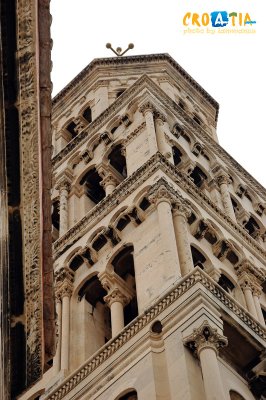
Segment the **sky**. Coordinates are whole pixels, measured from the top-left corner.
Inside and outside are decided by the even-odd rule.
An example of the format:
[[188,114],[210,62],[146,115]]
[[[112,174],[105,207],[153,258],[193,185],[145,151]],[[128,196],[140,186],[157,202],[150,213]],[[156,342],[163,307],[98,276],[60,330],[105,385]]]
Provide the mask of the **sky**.
[[[89,63],[95,58],[115,56],[112,52],[106,48],[106,43],[110,42],[114,48],[121,47],[125,50],[130,42],[134,43],[134,49],[129,51],[126,55],[133,55],[159,53],[168,53],[219,103],[220,107],[217,130],[220,145],[266,188],[266,138],[265,127],[266,105],[265,97],[266,91],[266,59],[265,54],[266,32],[266,2],[262,0],[136,0],[132,1],[124,0],[51,0],[52,25],[51,30],[53,42],[52,59],[53,63],[52,76],[54,96]],[[244,17],[247,12],[252,20],[257,23],[247,27],[257,31],[253,34],[241,33],[218,34],[218,29],[210,26],[198,28],[204,33],[184,33],[185,29],[195,27],[183,25],[183,18],[186,13],[209,14],[214,11],[222,11],[242,13]],[[236,16],[235,21],[237,29],[240,20]]]

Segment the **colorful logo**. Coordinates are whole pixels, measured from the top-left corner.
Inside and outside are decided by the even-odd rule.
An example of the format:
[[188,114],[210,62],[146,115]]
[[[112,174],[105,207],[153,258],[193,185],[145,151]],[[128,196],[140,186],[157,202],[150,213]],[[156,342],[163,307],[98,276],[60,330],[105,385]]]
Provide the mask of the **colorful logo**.
[[256,21],[251,19],[249,13],[242,13],[232,12],[228,13],[227,11],[214,11],[210,13],[203,13],[201,14],[188,12],[184,15],[183,20],[183,25],[187,27],[191,26],[196,27],[206,27],[211,25],[213,28],[236,27],[249,27],[256,23]]

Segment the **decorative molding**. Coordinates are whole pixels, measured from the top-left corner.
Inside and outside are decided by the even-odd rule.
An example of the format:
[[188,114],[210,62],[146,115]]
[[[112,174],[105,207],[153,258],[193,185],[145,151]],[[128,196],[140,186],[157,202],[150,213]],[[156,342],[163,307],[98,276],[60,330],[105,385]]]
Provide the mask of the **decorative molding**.
[[[175,288],[170,291],[165,295],[155,304],[140,315],[127,326],[123,330],[117,337],[110,341],[100,349],[79,369],[71,375],[58,387],[43,399],[46,400],[61,400],[69,393],[80,383],[109,358],[140,331],[147,326],[165,310],[190,289],[199,283],[206,289],[220,302],[230,315],[234,314],[236,318],[240,319],[244,325],[262,340],[266,341],[266,331],[244,308],[205,273],[197,266],[189,275],[179,281]],[[222,336],[221,342],[226,340]]]
[[24,308],[25,312],[26,346],[26,386],[30,385],[42,376],[43,366],[43,321],[42,255],[42,244],[40,211],[42,207],[40,190],[41,186],[40,177],[40,126],[38,102],[39,101],[38,70],[36,33],[38,29],[37,12],[37,3],[32,0],[19,0],[17,4],[17,17],[18,21],[17,28],[18,32],[17,37],[18,42],[17,57],[19,76],[19,90],[20,134],[21,190],[21,195],[23,215],[23,244],[25,299]]
[[217,355],[220,348],[227,347],[228,341],[226,337],[218,334],[217,329],[212,327],[206,319],[199,328],[194,328],[192,334],[184,338],[183,341],[184,344],[191,349],[195,356],[199,357],[200,352],[204,349],[209,348],[213,349]]

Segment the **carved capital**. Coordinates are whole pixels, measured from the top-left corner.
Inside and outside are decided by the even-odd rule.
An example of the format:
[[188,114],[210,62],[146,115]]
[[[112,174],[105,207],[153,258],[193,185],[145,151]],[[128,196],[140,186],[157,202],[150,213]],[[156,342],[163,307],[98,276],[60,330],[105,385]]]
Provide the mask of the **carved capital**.
[[157,205],[158,204],[161,202],[168,202],[170,205],[176,200],[172,193],[169,190],[165,185],[161,185],[157,187],[151,192],[151,193],[148,198],[150,202]]
[[192,334],[184,338],[183,341],[184,344],[191,349],[195,356],[199,356],[199,353],[204,349],[210,348],[214,350],[218,354],[219,349],[228,345],[228,341],[226,337],[217,333],[217,329],[211,327],[208,321],[204,321],[200,327],[194,329]]
[[[111,173],[109,172],[108,174],[103,177],[101,183],[100,181],[100,185],[104,187],[105,188],[107,187],[105,186],[112,185],[117,186],[119,183],[118,179]],[[101,176],[100,172],[99,175]]]
[[183,202],[182,203],[180,199],[177,200],[179,201],[175,201],[173,208],[173,215],[181,215],[185,217],[185,218],[189,218],[189,217],[191,214],[191,210],[188,204],[187,204]]
[[73,182],[73,175],[71,171],[67,168],[61,174],[55,178],[56,181],[55,188],[60,191],[65,190],[70,191],[72,180]]
[[159,111],[155,111],[154,114],[155,121],[156,121],[162,124],[166,122],[167,120],[165,115]]
[[221,186],[223,184],[228,184],[226,185],[230,184],[231,180],[229,176],[226,174],[222,174],[218,176],[217,175],[216,179],[219,186]]
[[134,295],[134,292],[122,278],[113,271],[108,271],[101,272],[98,276],[104,289],[108,292],[104,299],[110,308],[114,302],[120,302],[124,306],[130,302]]
[[140,106],[140,112],[144,115],[148,112],[154,113],[156,111],[155,106],[151,103],[153,102],[148,101],[146,102]]
[[247,279],[251,282],[253,282],[255,286],[261,287],[266,278],[266,274],[264,271],[257,267],[247,259],[245,259],[235,266],[236,275],[237,274],[238,276],[240,281]]
[[57,300],[61,299],[66,296],[71,297],[73,289],[74,273],[72,270],[67,267],[65,267],[55,272],[55,292]]

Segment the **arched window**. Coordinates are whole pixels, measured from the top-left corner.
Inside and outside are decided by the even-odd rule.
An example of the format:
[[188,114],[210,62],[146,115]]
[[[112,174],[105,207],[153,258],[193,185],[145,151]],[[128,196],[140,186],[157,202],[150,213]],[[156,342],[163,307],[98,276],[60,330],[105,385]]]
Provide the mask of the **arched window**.
[[[114,270],[121,278],[125,280],[130,287],[135,290],[136,289],[135,284],[135,273],[133,253],[133,246],[128,246],[121,250],[115,257],[112,262]],[[137,299],[136,294],[130,302],[124,309],[124,317],[125,325],[132,321],[138,314],[138,310]]]
[[78,269],[84,262],[83,258],[79,255],[76,255],[71,261],[69,265],[69,268],[73,270],[74,272],[78,270]]
[[127,177],[126,159],[124,155],[122,153],[122,148],[121,144],[118,145],[114,147],[114,148],[111,152],[108,157],[109,160],[111,165],[125,178]]
[[131,391],[127,393],[122,396],[121,396],[116,400],[136,400],[138,399],[137,394],[138,393],[134,390],[132,391]]
[[83,111],[82,115],[85,120],[89,123],[93,122],[92,121],[92,116],[91,109],[92,108],[88,107]]
[[233,400],[246,400],[241,395],[233,390],[230,390],[229,395],[230,393],[230,399]]
[[84,185],[86,190],[86,194],[90,199],[93,203],[98,204],[105,196],[105,192],[103,188],[100,184],[102,180],[97,171],[94,167],[93,169],[89,170],[82,178],[80,181],[80,185]]

